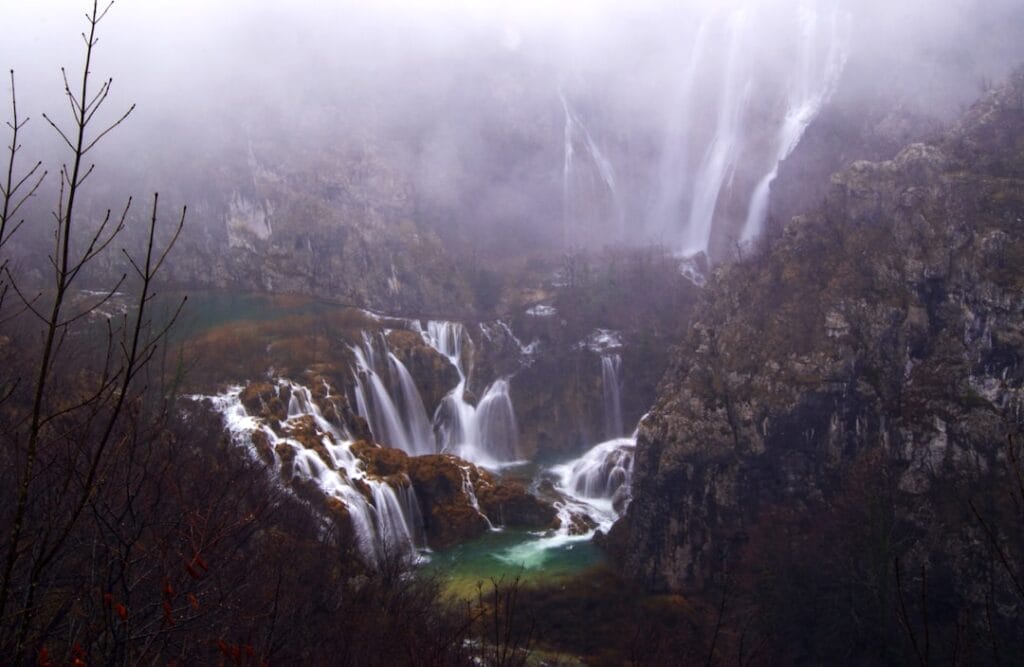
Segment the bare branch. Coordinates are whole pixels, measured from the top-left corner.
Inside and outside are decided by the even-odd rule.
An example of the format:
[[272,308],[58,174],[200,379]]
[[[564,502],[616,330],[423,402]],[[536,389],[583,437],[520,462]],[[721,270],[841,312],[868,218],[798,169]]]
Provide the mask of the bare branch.
[[114,0],[111,0],[108,4],[106,8],[91,22],[95,25],[102,21],[114,4]]
[[88,144],[82,151],[83,155],[87,154],[97,143],[126,120],[136,107],[133,103],[130,108],[117,120],[103,131]]
[[48,319],[34,308],[32,303],[42,297],[41,294],[30,300],[22,293],[9,269],[4,268],[8,278],[8,283],[14,290],[25,308],[35,315],[42,323],[47,325],[50,323]]
[[187,211],[187,206],[184,206],[177,226],[170,240],[161,254],[154,268],[154,273],[159,271],[168,255],[177,242],[183,229]]
[[85,105],[84,109],[87,115],[87,121],[93,115],[88,112],[98,105],[101,105],[110,89],[113,79],[109,78],[106,82],[103,83],[97,92],[89,103]]
[[1024,601],[1024,586],[1018,578],[1010,561],[1006,554],[1005,554],[998,538],[994,531],[984,519],[972,500],[968,500],[968,504],[972,512],[984,531],[989,541],[992,548],[1004,570],[1012,582],[1018,596]]
[[50,119],[48,115],[44,112],[42,116],[48,123],[58,134],[64,141],[68,148],[73,151],[75,150],[75,146],[62,130],[57,126],[55,122]]
[[86,307],[79,313],[61,322],[59,326],[68,326],[94,313],[116,295],[119,289],[123,284],[127,276],[123,274],[113,288],[99,301]]
[[82,185],[85,181],[93,172],[95,168],[95,164],[91,164],[84,175],[81,176],[76,183],[76,187]]
[[69,101],[71,107],[72,115],[76,120],[76,123],[81,123],[83,112],[82,106],[76,98],[71,89],[67,76],[65,68],[61,67],[61,72],[64,83],[65,91],[65,96]]
[[103,84],[92,102],[86,109],[85,123],[89,125],[95,115],[101,108],[109,93],[113,79],[109,79],[108,82]]

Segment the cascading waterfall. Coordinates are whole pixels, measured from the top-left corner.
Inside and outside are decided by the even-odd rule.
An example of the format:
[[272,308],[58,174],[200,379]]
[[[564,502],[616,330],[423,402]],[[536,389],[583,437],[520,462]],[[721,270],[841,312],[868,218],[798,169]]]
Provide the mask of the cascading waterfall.
[[613,501],[627,499],[630,487],[635,447],[635,436],[628,438],[618,438],[600,444],[589,451],[582,457],[561,467],[561,486],[580,499]]
[[[358,547],[366,561],[374,565],[391,556],[415,558],[418,548],[424,547],[423,524],[418,501],[408,479],[402,480],[395,486],[386,481],[368,476],[351,450],[354,442],[344,428],[331,423],[316,405],[309,388],[281,379],[278,386],[290,392],[287,418],[278,424],[277,430],[260,418],[249,414],[241,400],[242,387],[232,387],[222,394],[210,397],[196,396],[196,400],[209,399],[221,415],[234,442],[246,448],[254,458],[260,456],[255,444],[254,434],[259,432],[269,445],[278,466],[282,463],[276,452],[283,446],[290,448],[294,454],[292,464],[293,475],[300,479],[313,482],[325,496],[335,498],[343,502],[347,510]],[[331,462],[324,461],[319,453],[307,448],[286,434],[305,417],[311,418],[321,436],[321,443]],[[359,489],[368,489],[369,498]]]
[[621,402],[621,358],[619,354],[608,353],[601,356],[603,400],[605,428],[605,437],[609,439],[621,437],[623,433],[623,424]]
[[421,396],[409,371],[395,355],[389,352],[388,357],[392,375],[396,379],[399,389],[399,399],[398,406],[405,419],[406,430],[412,450],[407,452],[413,455],[418,455],[434,453],[436,448],[432,427]]
[[492,383],[479,402],[476,411],[476,417],[481,445],[486,443],[486,451],[488,456],[497,461],[507,462],[516,460],[518,441],[518,431],[507,379],[499,379]]
[[423,340],[448,359],[457,370],[459,381],[455,388],[443,399],[435,414],[434,427],[440,451],[447,452],[486,467],[496,467],[516,461],[518,449],[518,437],[514,410],[509,392],[508,380],[504,378],[494,381],[485,391],[477,406],[470,404],[465,398],[469,373],[466,367],[463,353],[464,347],[472,347],[472,342],[461,323],[431,321],[422,332]]
[[777,177],[780,165],[796,148],[808,127],[834,92],[846,62],[846,54],[842,47],[846,40],[842,37],[843,17],[837,6],[833,8],[827,20],[830,29],[826,36],[828,51],[824,60],[818,54],[822,33],[819,26],[822,18],[812,3],[804,3],[800,5],[801,38],[800,65],[797,69],[798,76],[791,86],[788,98],[787,112],[777,137],[777,150],[770,170],[758,183],[751,198],[747,219],[740,238],[741,242],[748,242],[760,235],[764,222],[767,217],[771,185]]
[[[559,529],[496,553],[495,557],[511,565],[530,568],[541,566],[553,550],[590,540],[598,530],[607,532],[627,508],[630,496],[636,434],[629,438],[619,438],[597,445],[578,459],[553,467],[550,471],[555,477],[555,487],[562,498],[554,503],[560,523]],[[578,517],[584,517],[595,526],[586,532],[575,530]]]
[[[422,399],[410,374],[400,360],[387,350],[386,341],[382,340],[383,356],[378,354],[373,336],[364,332],[363,344],[351,348],[356,360],[354,393],[358,413],[365,418],[376,441],[412,455],[430,454],[438,451]],[[380,375],[386,372],[396,390],[390,390]]]

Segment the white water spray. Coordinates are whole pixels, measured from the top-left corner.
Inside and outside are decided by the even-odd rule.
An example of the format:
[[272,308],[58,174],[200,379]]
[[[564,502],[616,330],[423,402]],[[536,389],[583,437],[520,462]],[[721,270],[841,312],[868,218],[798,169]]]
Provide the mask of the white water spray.
[[749,22],[746,9],[738,9],[731,15],[729,23],[729,51],[726,59],[714,137],[704,157],[695,181],[686,234],[680,251],[683,256],[692,256],[708,250],[715,213],[725,182],[734,170],[741,141],[742,115],[750,96],[750,78],[747,63],[741,58]]
[[609,353],[601,356],[604,417],[606,438],[617,438],[623,435],[623,423],[621,401],[621,390],[622,386],[621,373],[621,358],[619,354]]
[[[777,149],[770,171],[758,182],[750,201],[747,218],[740,238],[741,242],[748,242],[760,235],[767,217],[771,187],[778,175],[780,165],[796,148],[808,127],[834,92],[846,62],[844,27],[846,18],[838,7],[833,7],[828,19],[829,31],[824,37],[820,27],[822,18],[812,3],[805,2],[800,5],[801,39],[800,65],[797,69],[798,76],[790,88],[787,112],[776,139]],[[822,39],[827,39],[827,55],[822,59],[819,54]]]
[[518,456],[518,432],[507,378],[496,379],[485,391],[476,407],[465,399],[469,375],[463,349],[472,349],[472,342],[461,323],[431,321],[422,333],[424,341],[448,359],[458,371],[459,383],[442,401],[434,417],[434,426],[440,451],[448,452],[482,466],[495,468],[516,461]]
[[[274,453],[275,464],[280,468],[281,460],[276,451],[285,446],[293,451],[292,474],[296,478],[313,482],[324,496],[340,500],[346,508],[358,548],[368,563],[377,564],[384,558],[393,555],[414,559],[418,548],[426,547],[418,501],[408,479],[387,481],[368,476],[359,460],[351,451],[352,441],[343,428],[330,422],[317,407],[308,388],[285,380],[279,380],[279,389],[290,391],[288,416],[284,421],[270,424],[260,417],[249,414],[241,400],[242,387],[233,387],[218,396],[192,398],[199,400],[208,398],[221,415],[234,442],[246,448],[254,458],[260,457],[253,436],[260,432]],[[286,434],[305,417],[311,418],[321,436],[321,444],[331,461],[326,461],[317,453]],[[368,490],[367,496],[360,489]]]
[[576,158],[576,141],[580,142],[585,149],[597,174],[607,191],[612,203],[615,229],[614,233],[620,237],[624,234],[625,214],[616,183],[615,171],[611,161],[601,149],[586,126],[572,108],[563,91],[558,91],[565,117],[563,135],[564,144],[563,169],[563,221],[566,247],[579,239],[572,238],[572,230],[578,223],[579,211],[575,205],[576,199],[572,186],[572,179]]
[[[386,340],[382,338],[380,344],[384,349],[381,356],[375,348],[375,339],[365,332],[362,345],[351,348],[356,361],[354,372],[356,380],[354,389],[357,412],[366,419],[375,440],[380,443],[406,452],[411,455],[422,455],[436,452],[436,445],[421,397],[410,374],[401,361],[386,349]],[[390,389],[382,378],[382,373],[386,373],[395,389]]]

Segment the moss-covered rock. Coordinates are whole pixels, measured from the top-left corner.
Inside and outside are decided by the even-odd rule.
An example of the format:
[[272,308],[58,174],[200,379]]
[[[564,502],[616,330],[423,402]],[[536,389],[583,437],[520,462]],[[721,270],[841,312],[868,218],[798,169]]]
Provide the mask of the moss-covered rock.
[[268,465],[273,465],[275,461],[274,456],[273,448],[267,435],[261,430],[252,431],[251,438],[252,442],[257,454],[264,463]]
[[364,462],[367,474],[380,478],[384,478],[397,475],[408,474],[410,457],[404,451],[379,446],[369,441],[362,440],[354,443],[351,449],[353,453]]
[[477,495],[481,510],[497,525],[534,530],[542,530],[558,527],[557,512],[550,504],[546,503],[531,493],[522,482],[511,480],[498,480],[500,481],[480,485]]
[[470,464],[450,455],[429,455],[410,458],[408,472],[421,507],[426,535],[431,546],[442,549],[483,534],[489,529],[488,521],[474,506],[473,499],[467,491],[474,491],[472,483],[474,477],[479,477],[480,472]]
[[334,470],[336,466],[324,443],[324,439],[333,440],[333,436],[329,433],[324,433],[319,430],[312,416],[306,415],[288,420],[284,430],[285,434],[291,439],[297,441],[302,447],[314,451],[327,467]]
[[459,458],[445,454],[411,457],[398,450],[383,448],[369,442],[356,442],[352,451],[365,463],[367,473],[394,483],[411,483],[419,503],[428,542],[432,547],[442,549],[481,535],[493,524],[532,529],[545,529],[557,526],[556,512],[550,504],[534,496],[521,482],[501,479]]
[[257,416],[267,421],[271,420],[280,421],[287,417],[287,397],[281,396],[281,389],[279,385],[266,382],[251,382],[241,392],[240,399],[249,414]]

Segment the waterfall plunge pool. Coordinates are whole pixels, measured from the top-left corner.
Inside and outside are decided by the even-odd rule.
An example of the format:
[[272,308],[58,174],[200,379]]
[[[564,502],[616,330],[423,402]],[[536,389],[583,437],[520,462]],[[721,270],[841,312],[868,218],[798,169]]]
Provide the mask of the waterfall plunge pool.
[[589,536],[567,537],[559,535],[549,537],[531,532],[506,529],[487,533],[481,537],[446,550],[427,554],[428,560],[420,568],[424,574],[441,578],[445,583],[446,590],[456,597],[471,598],[476,596],[479,582],[486,586],[491,579],[508,581],[519,575],[521,583],[529,585],[551,585],[570,579],[605,563],[605,557]]

